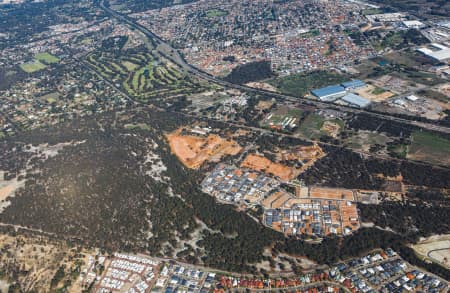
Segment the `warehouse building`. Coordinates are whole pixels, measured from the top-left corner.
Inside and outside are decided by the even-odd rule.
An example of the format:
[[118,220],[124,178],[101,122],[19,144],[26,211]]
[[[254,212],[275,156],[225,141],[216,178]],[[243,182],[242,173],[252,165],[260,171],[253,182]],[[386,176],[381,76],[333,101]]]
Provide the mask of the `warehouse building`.
[[344,88],[348,90],[351,89],[355,89],[363,87],[367,86],[366,85],[366,83],[360,80],[350,80],[352,81],[345,82],[340,85],[344,87]]
[[358,95],[351,93],[350,93],[342,97],[342,101],[344,101],[352,106],[355,106],[360,108],[364,108],[370,105],[370,100],[368,100]]
[[418,49],[418,51],[436,60],[441,62],[450,60],[450,48],[447,47],[443,45],[435,43],[431,44],[432,49],[426,47]]
[[311,91],[312,94],[322,101],[324,101],[329,102],[334,101],[346,95],[346,91],[345,88],[339,85],[334,85],[322,88]]

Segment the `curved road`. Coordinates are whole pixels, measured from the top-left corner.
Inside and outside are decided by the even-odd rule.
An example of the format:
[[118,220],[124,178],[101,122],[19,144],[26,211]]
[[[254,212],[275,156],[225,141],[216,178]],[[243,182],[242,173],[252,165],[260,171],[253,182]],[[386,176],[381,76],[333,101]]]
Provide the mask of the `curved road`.
[[231,83],[211,75],[187,63],[177,50],[172,47],[158,36],[148,29],[127,16],[119,13],[116,11],[108,7],[107,0],[102,0],[100,3],[100,7],[107,13],[119,20],[125,23],[144,34],[148,38],[157,42],[158,44],[157,50],[166,58],[186,71],[191,74],[205,80],[216,83],[222,86],[232,88],[238,89],[242,91],[269,96],[281,100],[286,100],[292,102],[308,104],[313,105],[319,108],[327,108],[332,107],[338,110],[355,113],[365,113],[377,118],[404,123],[420,127],[426,129],[450,134],[450,128],[433,124],[405,119],[396,117],[386,114],[377,113],[366,110],[343,106],[304,98],[300,98],[265,90],[257,89],[238,84]]

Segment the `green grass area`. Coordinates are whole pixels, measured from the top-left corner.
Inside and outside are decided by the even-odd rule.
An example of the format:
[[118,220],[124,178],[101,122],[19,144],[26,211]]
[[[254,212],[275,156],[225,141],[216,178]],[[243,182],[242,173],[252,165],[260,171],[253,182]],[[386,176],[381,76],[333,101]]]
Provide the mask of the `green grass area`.
[[389,63],[402,65],[402,66],[411,68],[414,67],[420,67],[426,64],[430,65],[434,65],[437,63],[429,57],[427,57],[421,53],[414,51],[407,50],[405,51],[400,51],[392,52],[383,56],[383,58],[389,62]]
[[318,29],[313,29],[309,30],[309,31],[302,34],[300,35],[303,37],[308,38],[315,37],[319,35],[320,35],[320,30]]
[[386,92],[386,90],[382,88],[378,87],[377,87],[372,90],[372,94],[377,95],[379,95],[385,92]]
[[122,65],[125,66],[128,71],[133,71],[138,67],[140,66],[136,64],[128,61],[124,61],[123,60]]
[[378,51],[382,50],[388,47],[394,47],[401,43],[403,40],[402,33],[400,32],[394,32],[392,33],[388,33],[385,37],[385,38],[380,41],[375,43],[374,46]]
[[407,158],[417,160],[428,162],[433,164],[448,165],[450,164],[450,140],[444,138],[432,133],[424,131],[417,131],[412,134],[411,140],[411,144],[408,150]]
[[211,18],[220,17],[228,15],[228,12],[218,9],[212,9],[206,12],[206,17]]
[[387,149],[387,150],[396,154],[399,158],[406,159],[408,151],[408,146],[404,144],[401,144],[397,145],[389,145]]
[[303,136],[308,138],[311,139],[316,139],[320,138],[323,134],[321,130],[322,127],[325,120],[322,116],[313,113],[309,115],[308,115],[300,125],[299,130],[299,131]]
[[373,42],[372,43],[375,49],[379,51],[384,49],[389,48],[396,50],[407,48],[411,45],[415,45],[417,46],[425,44],[430,42],[424,36],[420,34],[420,32],[414,29],[410,29],[408,30],[394,31],[390,31],[385,35],[380,35],[380,38]]
[[335,123],[340,126],[340,128],[342,131],[345,127],[345,122],[343,120],[339,119],[332,119],[334,120],[329,120],[330,122]]
[[54,56],[49,53],[45,52],[46,53],[39,53],[35,55],[35,59],[42,62],[46,64],[50,64],[57,63],[61,60],[58,57]]
[[311,90],[329,85],[341,83],[350,79],[347,76],[336,73],[324,71],[315,71],[315,72],[295,74],[270,80],[269,83],[278,89],[283,93],[298,97],[301,97],[305,95]]
[[28,73],[33,73],[41,70],[46,68],[46,65],[36,60],[37,61],[26,63],[24,63],[20,65],[20,68],[24,71]]
[[158,55],[154,55],[148,51],[123,53],[119,56],[113,55],[107,52],[96,51],[87,56],[86,59],[93,68],[101,75],[105,78],[117,84],[121,85],[122,89],[135,98],[143,102],[149,101],[150,99],[183,93],[188,94],[198,92],[202,90],[204,85],[192,82],[192,79],[187,77],[170,63],[165,59]]
[[149,125],[144,123],[139,123],[137,124],[127,124],[124,126],[125,128],[130,130],[137,129],[145,130],[149,130],[151,129]]
[[351,148],[356,149],[368,151],[370,148],[370,146],[377,145],[385,145],[391,140],[386,136],[384,135],[379,133],[375,133],[368,131],[359,131],[350,137],[346,140],[347,145]]
[[81,43],[81,44],[86,45],[92,44],[93,40],[92,38],[86,38],[82,40]]

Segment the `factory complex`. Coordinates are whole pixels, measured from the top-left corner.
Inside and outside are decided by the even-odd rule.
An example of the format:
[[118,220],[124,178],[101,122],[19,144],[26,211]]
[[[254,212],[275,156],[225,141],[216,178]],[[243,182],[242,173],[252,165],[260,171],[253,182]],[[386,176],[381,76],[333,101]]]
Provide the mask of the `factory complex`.
[[331,102],[348,105],[353,107],[364,108],[368,107],[370,105],[371,101],[353,92],[358,89],[366,87],[366,83],[360,80],[350,80],[352,81],[345,82],[338,85],[333,85],[317,89],[311,91],[311,94],[320,100],[326,102]]

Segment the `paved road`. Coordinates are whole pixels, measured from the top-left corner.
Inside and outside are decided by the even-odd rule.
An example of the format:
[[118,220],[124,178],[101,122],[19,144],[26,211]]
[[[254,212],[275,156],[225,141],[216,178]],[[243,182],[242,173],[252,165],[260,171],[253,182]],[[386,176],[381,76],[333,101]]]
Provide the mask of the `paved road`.
[[299,103],[309,104],[321,108],[329,108],[331,107],[341,111],[351,112],[356,114],[361,113],[365,113],[377,118],[409,124],[417,126],[426,129],[450,134],[450,128],[429,123],[409,120],[392,116],[387,114],[375,113],[367,110],[337,105],[320,101],[303,98],[299,98],[270,91],[252,88],[247,86],[231,83],[211,75],[187,63],[177,50],[172,47],[158,36],[148,29],[127,16],[119,13],[114,10],[110,9],[106,3],[107,0],[102,0],[99,5],[104,11],[112,16],[144,34],[148,38],[158,43],[157,50],[169,60],[187,72],[202,79],[218,84],[225,87],[238,89],[245,92],[269,96],[279,100],[284,100]]
[[292,292],[292,290],[305,290],[312,289],[317,287],[330,286],[337,287],[344,291],[345,292],[351,292],[348,288],[339,283],[330,281],[321,281],[319,282],[315,282],[307,284],[303,284],[298,286],[282,288],[260,289],[237,288],[229,289],[229,292],[247,292],[251,291],[252,292]]

